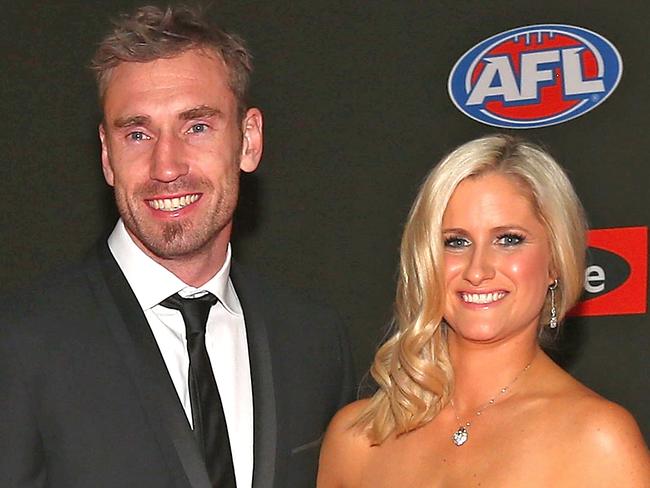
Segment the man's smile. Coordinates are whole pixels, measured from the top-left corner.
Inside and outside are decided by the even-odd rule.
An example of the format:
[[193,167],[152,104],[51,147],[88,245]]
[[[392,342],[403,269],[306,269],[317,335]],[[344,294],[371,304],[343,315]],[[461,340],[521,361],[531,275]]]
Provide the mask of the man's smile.
[[178,197],[151,199],[145,201],[152,209],[163,211],[170,212],[179,210],[192,204],[198,200],[201,196],[200,193],[189,194]]

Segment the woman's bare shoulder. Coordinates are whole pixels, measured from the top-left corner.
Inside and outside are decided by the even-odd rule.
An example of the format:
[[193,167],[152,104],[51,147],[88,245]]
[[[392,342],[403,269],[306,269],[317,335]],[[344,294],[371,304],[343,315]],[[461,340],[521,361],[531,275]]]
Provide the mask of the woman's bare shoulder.
[[354,423],[370,401],[365,399],[351,403],[340,410],[331,421],[324,438],[320,456],[317,487],[322,488],[339,488],[349,486],[355,486],[355,482],[364,464],[371,445],[365,429]]
[[338,411],[330,423],[329,428],[336,427],[344,427],[345,422],[354,422],[356,419],[369,404],[371,399],[363,399],[357,400],[345,406]]
[[642,434],[633,416],[623,407],[602,397],[585,387],[574,389],[573,394],[568,394],[561,403],[565,405],[566,419],[566,428],[564,434],[572,446],[570,453],[572,463],[581,466],[580,471],[594,478],[592,486],[611,486],[646,487],[650,486],[650,455]]
[[535,420],[537,427],[537,445],[543,446],[540,462],[544,462],[555,473],[556,479],[566,479],[569,485],[597,487],[603,486],[650,487],[650,458],[647,447],[635,419],[625,408],[604,398],[580,382],[548,359],[540,362],[540,380],[529,411],[529,415],[536,415]]
[[643,447],[644,451],[647,451],[641,432],[633,416],[623,407],[613,402],[596,395],[584,395],[576,405],[575,424],[580,427],[580,432],[590,444],[610,454],[621,449],[637,449]]
[[371,444],[364,428],[355,424],[360,415],[370,402],[367,398],[351,403],[339,410],[330,423],[327,430],[323,444],[323,450],[330,446],[337,448],[344,448],[349,452],[353,451],[355,452],[370,448]]

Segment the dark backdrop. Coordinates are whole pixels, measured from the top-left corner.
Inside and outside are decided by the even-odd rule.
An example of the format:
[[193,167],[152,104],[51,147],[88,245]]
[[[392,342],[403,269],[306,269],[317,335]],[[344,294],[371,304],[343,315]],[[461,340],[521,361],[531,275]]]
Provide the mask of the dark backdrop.
[[[520,133],[547,146],[567,168],[595,228],[648,225],[648,71],[647,26],[650,4],[643,1],[568,2],[564,0],[530,1],[371,1],[219,1],[213,10],[222,24],[247,38],[255,54],[257,68],[253,89],[254,102],[265,112],[266,147],[262,165],[256,175],[245,177],[235,241],[237,258],[286,283],[311,290],[336,306],[348,323],[358,372],[365,372],[390,314],[394,289],[397,252],[402,225],[422,177],[441,156],[460,143],[495,130],[463,116],[448,99],[446,85],[450,68],[467,49],[493,34],[519,26],[542,23],[570,23],[598,32],[615,44],[623,57],[624,73],[619,87],[604,104],[581,118],[556,126]],[[31,1],[3,5],[0,27],[2,43],[0,152],[3,210],[0,214],[0,281],[4,289],[24,285],[44,271],[79,258],[95,239],[111,228],[116,216],[101,174],[96,129],[99,119],[93,80],[86,67],[110,16],[133,7],[135,1]],[[587,385],[632,410],[649,438],[647,351],[650,337],[647,314],[573,319],[557,355],[564,366]]]

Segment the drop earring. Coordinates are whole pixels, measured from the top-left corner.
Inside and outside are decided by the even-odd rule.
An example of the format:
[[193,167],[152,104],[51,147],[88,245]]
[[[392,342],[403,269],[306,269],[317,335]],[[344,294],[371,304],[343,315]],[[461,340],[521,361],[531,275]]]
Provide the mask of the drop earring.
[[552,285],[549,286],[549,290],[551,295],[551,304],[550,315],[549,328],[554,329],[558,327],[558,323],[557,310],[555,300],[555,290],[557,289],[559,281],[555,279]]

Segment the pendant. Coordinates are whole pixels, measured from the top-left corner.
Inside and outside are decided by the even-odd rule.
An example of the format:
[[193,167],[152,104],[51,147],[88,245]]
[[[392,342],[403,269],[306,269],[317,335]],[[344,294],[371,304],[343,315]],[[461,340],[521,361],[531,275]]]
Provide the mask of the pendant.
[[468,433],[467,429],[463,426],[460,426],[457,431],[455,431],[452,437],[452,439],[455,445],[459,447],[466,443],[468,439]]

